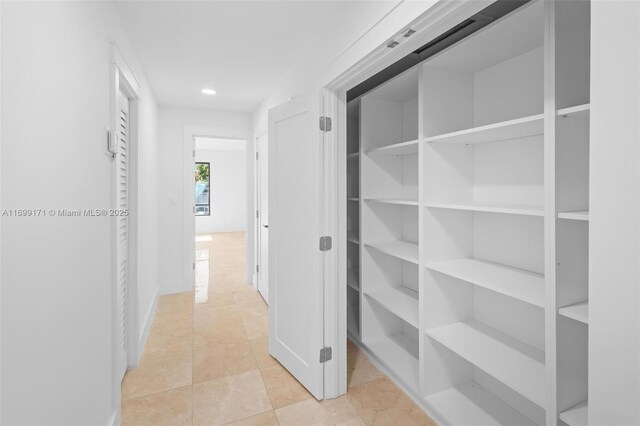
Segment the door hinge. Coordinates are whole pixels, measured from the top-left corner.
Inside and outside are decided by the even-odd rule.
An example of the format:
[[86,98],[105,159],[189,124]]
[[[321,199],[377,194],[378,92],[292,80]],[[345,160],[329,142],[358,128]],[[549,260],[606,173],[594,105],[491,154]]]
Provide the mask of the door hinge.
[[256,160],[260,159],[259,158],[259,154],[260,153],[256,152]]
[[259,210],[256,210],[256,218],[259,218]]
[[256,265],[256,273],[259,273],[259,265]]
[[324,363],[332,359],[332,348],[330,347],[322,347],[320,351],[320,357],[319,361],[320,363]]
[[192,265],[192,270],[195,270],[195,262],[193,262]]
[[324,237],[320,237],[319,243],[319,247],[320,251],[327,251],[331,250],[332,246],[332,238],[329,236],[322,236]]
[[319,120],[319,127],[321,131],[326,132],[330,132],[332,129],[332,120],[330,117],[322,116]]
[[196,152],[194,149],[192,152],[192,156],[195,157],[196,153]]

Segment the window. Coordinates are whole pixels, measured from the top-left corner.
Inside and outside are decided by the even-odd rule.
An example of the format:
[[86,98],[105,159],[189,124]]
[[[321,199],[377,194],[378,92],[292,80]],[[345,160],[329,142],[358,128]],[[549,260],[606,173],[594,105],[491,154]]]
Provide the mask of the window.
[[210,216],[210,162],[195,162],[195,216]]

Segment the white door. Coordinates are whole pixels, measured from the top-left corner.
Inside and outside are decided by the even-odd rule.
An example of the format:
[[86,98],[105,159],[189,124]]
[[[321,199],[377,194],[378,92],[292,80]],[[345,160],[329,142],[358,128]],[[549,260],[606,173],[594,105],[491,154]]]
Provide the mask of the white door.
[[259,212],[258,219],[259,246],[258,251],[259,260],[258,263],[259,267],[258,274],[258,290],[264,299],[268,304],[268,283],[269,259],[268,255],[269,233],[268,206],[268,143],[267,134],[257,137],[258,166],[259,180],[259,204],[258,208]]
[[320,361],[320,351],[323,345],[323,293],[321,272],[322,256],[319,249],[321,184],[320,172],[321,150],[320,133],[318,128],[319,102],[308,98],[296,98],[269,111],[269,175],[268,179],[269,233],[269,351],[284,367],[318,399],[324,398],[323,377],[323,365]]
[[[128,299],[127,301],[129,266],[128,262],[129,224],[127,215],[117,215],[116,219],[117,263],[117,320],[119,355],[119,377],[123,378],[127,368],[127,319]],[[118,99],[118,125],[116,131],[117,137],[116,172],[116,208],[122,210],[129,210],[129,161],[130,157],[129,134],[130,122],[129,117],[129,99],[120,91]]]

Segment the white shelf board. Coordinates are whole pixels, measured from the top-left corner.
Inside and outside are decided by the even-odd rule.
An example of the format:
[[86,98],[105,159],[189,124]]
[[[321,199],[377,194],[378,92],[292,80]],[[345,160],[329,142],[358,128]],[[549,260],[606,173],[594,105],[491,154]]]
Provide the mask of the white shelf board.
[[558,214],[558,218],[561,219],[577,220],[584,221],[589,221],[589,211],[570,211],[568,212],[559,212]]
[[585,104],[572,107],[561,109],[557,111],[557,115],[564,118],[570,117],[571,118],[590,118],[590,104]]
[[350,160],[354,160],[358,159],[360,154],[357,152],[355,153],[353,153],[347,154],[347,159]]
[[411,141],[403,142],[372,149],[366,153],[378,153],[388,155],[408,155],[417,154],[419,149],[419,144],[420,140],[416,139]]
[[375,290],[365,292],[369,297],[377,302],[381,306],[402,319],[417,329],[419,326],[419,316],[418,293],[406,288],[400,287],[394,287],[388,286],[385,288],[379,288]]
[[522,138],[543,134],[544,128],[544,114],[539,114],[533,116],[516,119],[473,128],[426,138],[427,143],[473,144],[493,142]]
[[347,199],[348,201],[359,202],[360,198],[358,197],[348,197]]
[[371,202],[387,204],[405,205],[412,206],[419,206],[419,200],[409,199],[402,199],[380,198],[365,198],[364,200],[367,202]]
[[585,401],[561,413],[559,417],[564,422],[570,426],[588,426],[588,403],[589,402]]
[[427,202],[424,207],[434,208],[483,212],[520,215],[537,216],[544,217],[544,206],[526,205],[513,205],[497,203],[474,203],[470,204],[452,203]]
[[396,375],[411,389],[417,392],[419,391],[419,378],[418,355],[417,351],[418,347],[418,342],[403,334],[392,335],[373,341],[365,343],[374,354],[387,364]]
[[535,423],[507,404],[502,400],[475,382],[469,382],[432,395],[424,399],[428,405],[450,425],[460,425],[471,426],[481,425],[485,426],[506,425],[534,426]]
[[359,322],[359,307],[347,303],[347,329],[350,333],[359,338],[360,335],[358,326]]
[[583,323],[588,324],[588,301],[578,303],[564,307],[559,309],[559,314],[566,317],[579,321]]
[[541,308],[545,308],[545,281],[543,275],[495,263],[469,258],[429,263],[425,265],[427,269],[441,273],[519,300]]
[[441,344],[541,407],[546,407],[546,397],[544,352],[474,320],[440,327],[427,331],[427,335]]
[[391,242],[369,243],[366,245],[380,252],[406,261],[417,264],[419,263],[419,252],[417,243],[402,241],[389,241]]
[[359,239],[357,235],[353,233],[348,233],[347,240],[350,242],[355,244],[359,244]]

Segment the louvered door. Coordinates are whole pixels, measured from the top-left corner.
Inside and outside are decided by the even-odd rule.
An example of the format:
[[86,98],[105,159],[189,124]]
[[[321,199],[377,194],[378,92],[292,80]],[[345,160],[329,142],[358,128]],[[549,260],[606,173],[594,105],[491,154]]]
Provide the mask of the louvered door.
[[[127,321],[128,265],[129,257],[128,253],[129,229],[128,216],[121,214],[116,216],[117,265],[117,319],[119,354],[119,374],[122,379],[127,367]],[[129,163],[130,157],[129,134],[129,99],[120,92],[119,97],[119,111],[117,137],[116,174],[116,208],[120,210],[129,210]]]

